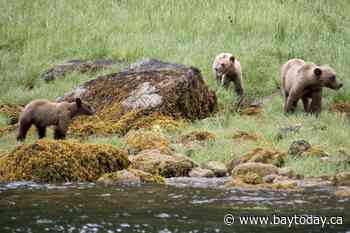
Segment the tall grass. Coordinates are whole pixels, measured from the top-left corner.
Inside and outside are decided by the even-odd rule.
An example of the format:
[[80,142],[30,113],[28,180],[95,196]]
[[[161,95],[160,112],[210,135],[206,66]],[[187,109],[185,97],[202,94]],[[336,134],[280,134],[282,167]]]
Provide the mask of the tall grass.
[[[269,94],[275,89],[279,79],[279,66],[289,58],[298,57],[314,62],[331,64],[338,72],[339,78],[345,80],[350,70],[349,61],[350,18],[348,14],[350,4],[346,1],[315,0],[309,1],[303,0],[289,1],[277,0],[265,1],[225,0],[221,1],[203,0],[199,1],[146,0],[58,1],[36,0],[32,1],[20,0],[12,1],[0,0],[0,9],[5,9],[0,16],[0,71],[1,75],[0,100],[16,102],[18,96],[29,96],[18,99],[22,102],[36,97],[51,96],[52,89],[45,90],[40,83],[39,75],[50,66],[69,59],[77,58],[90,59],[104,57],[124,59],[133,61],[141,57],[154,57],[173,62],[178,62],[199,67],[210,85],[215,88],[210,69],[213,58],[219,52],[228,51],[234,53],[241,61],[248,94],[252,96],[259,96]],[[42,89],[36,93],[26,88],[33,85]],[[342,95],[349,96],[348,91]],[[70,89],[69,85],[63,85]]]
[[[18,0],[12,1],[0,0],[0,46],[0,102],[24,103],[36,98],[54,99],[91,77],[75,73],[48,85],[39,79],[40,75],[51,66],[72,59],[89,59],[102,58],[123,59],[131,62],[143,57],[155,57],[166,61],[182,63],[200,68],[206,81],[217,93],[220,103],[226,110],[211,118],[190,125],[187,131],[197,129],[214,131],[220,137],[216,141],[196,150],[192,156],[199,161],[213,159],[228,160],[235,154],[241,154],[255,145],[241,144],[237,145],[225,137],[234,129],[248,130],[261,134],[273,146],[286,150],[292,140],[301,137],[310,140],[312,144],[321,145],[335,156],[340,146],[350,150],[348,141],[349,123],[339,116],[326,113],[317,119],[300,113],[289,117],[282,115],[282,98],[276,98],[265,109],[262,119],[244,118],[226,111],[235,99],[233,92],[217,87],[211,72],[211,64],[215,55],[225,51],[233,53],[242,62],[245,85],[249,98],[260,97],[274,93],[279,85],[279,71],[281,64],[291,58],[298,57],[312,62],[330,64],[337,72],[339,78],[346,84],[340,92],[325,91],[325,108],[335,101],[350,100],[349,81],[350,65],[350,2],[339,0],[271,0],[267,1],[253,0],[202,0],[184,1],[162,0],[122,0],[78,1]],[[303,127],[301,134],[277,142],[274,137],[279,127],[294,123],[302,123]],[[316,123],[328,125],[327,130],[314,132],[311,126]],[[111,142],[119,145],[119,139],[97,139],[92,141]],[[13,139],[8,135],[0,140],[1,147]]]

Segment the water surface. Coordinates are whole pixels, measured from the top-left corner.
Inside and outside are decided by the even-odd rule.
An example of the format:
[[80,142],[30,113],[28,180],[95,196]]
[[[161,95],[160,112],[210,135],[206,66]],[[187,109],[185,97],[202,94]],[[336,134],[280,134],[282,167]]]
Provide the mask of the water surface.
[[[297,232],[304,233],[315,232],[350,233],[350,200],[346,198],[338,198],[333,195],[330,188],[307,188],[302,192],[281,192],[212,188],[223,182],[219,181],[210,183],[192,182],[174,179],[167,182],[173,185],[166,186],[154,185],[112,186],[108,187],[96,185],[92,183],[68,183],[60,185],[43,185],[27,182],[19,182],[0,185],[0,232],[31,232],[35,233],[48,232],[151,232],[168,233],[172,232],[201,233],[223,232],[234,233],[239,232],[252,233]],[[342,216],[343,220],[342,225],[327,225],[322,229],[321,225],[292,225],[289,229],[288,225],[255,224],[243,225],[238,223],[239,216],[250,216],[252,215],[271,216],[275,215],[291,217],[295,215],[311,216]],[[230,226],[224,225],[224,218],[225,214],[232,214],[236,221]]]

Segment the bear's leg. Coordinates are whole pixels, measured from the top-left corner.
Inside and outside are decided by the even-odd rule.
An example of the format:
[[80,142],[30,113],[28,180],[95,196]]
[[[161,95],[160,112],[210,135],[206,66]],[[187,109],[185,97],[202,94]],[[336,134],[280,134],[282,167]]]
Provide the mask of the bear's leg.
[[39,138],[40,139],[46,137],[46,127],[44,126],[40,126],[36,125],[37,130]]
[[235,90],[236,94],[240,97],[239,100],[237,107],[237,109],[238,109],[243,106],[244,102],[244,91],[241,83],[240,80],[234,79]]
[[231,82],[230,78],[225,75],[223,75],[222,78],[222,84],[225,89],[228,89],[230,84],[230,80]]
[[309,98],[308,97],[304,97],[302,98],[304,109],[304,111],[308,113],[309,111],[310,105]]
[[318,92],[313,92],[311,96],[312,100],[310,106],[310,113],[316,114],[317,115],[321,112],[322,108],[322,95],[321,91],[316,91]]
[[19,131],[18,135],[17,136],[17,141],[23,141],[26,137],[26,135],[32,124],[32,122],[27,120],[22,120],[24,119],[20,120]]
[[63,130],[58,126],[57,125],[54,131],[54,139],[58,140],[61,139],[65,139],[66,135],[66,131]]
[[299,98],[296,94],[292,93],[289,93],[289,95],[286,101],[285,109],[285,113],[290,113],[294,112],[295,109],[297,105]]
[[59,120],[59,122],[57,126],[55,127],[54,134],[54,139],[64,139],[66,137],[66,133],[68,129],[69,121],[69,120],[64,118],[64,119]]
[[222,81],[222,76],[220,75],[215,74],[216,82],[217,80],[217,85],[220,86]]

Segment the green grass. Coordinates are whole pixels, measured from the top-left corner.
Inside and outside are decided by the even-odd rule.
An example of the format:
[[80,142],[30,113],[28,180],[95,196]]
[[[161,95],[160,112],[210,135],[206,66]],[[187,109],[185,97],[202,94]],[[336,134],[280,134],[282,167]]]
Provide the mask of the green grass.
[[[228,160],[234,155],[239,155],[260,144],[236,144],[226,137],[235,129],[251,131],[262,135],[271,145],[281,149],[287,149],[292,140],[302,138],[308,140],[313,144],[322,146],[333,156],[337,156],[337,151],[342,147],[350,152],[350,144],[348,139],[349,123],[340,116],[326,112],[319,118],[305,115],[300,111],[296,115],[287,117],[282,112],[282,100],[278,96],[266,106],[262,118],[243,118],[229,111],[235,98],[233,91],[227,91],[217,87],[211,73],[211,64],[216,54],[226,51],[233,53],[241,61],[247,94],[250,99],[274,93],[279,85],[279,71],[281,64],[291,58],[298,57],[312,62],[329,64],[337,71],[338,77],[346,84],[340,92],[325,91],[324,109],[328,108],[336,101],[350,101],[349,77],[350,69],[350,2],[339,0],[297,0],[293,1],[277,0],[264,1],[256,0],[224,0],[220,1],[208,0],[181,1],[165,0],[124,0],[78,1],[18,0],[12,1],[0,0],[0,9],[7,9],[0,14],[0,103],[17,103],[24,104],[33,99],[43,98],[52,100],[92,77],[76,73],[72,73],[63,79],[47,84],[38,77],[51,66],[72,59],[86,59],[103,58],[122,59],[131,62],[143,57],[155,57],[166,61],[182,63],[200,68],[206,81],[212,89],[216,90],[220,103],[225,109],[214,117],[190,125],[184,132],[195,130],[208,130],[218,134],[218,139],[191,152],[191,156],[198,161],[213,159]],[[325,168],[323,164],[307,161],[303,162],[290,160],[289,164],[304,174],[334,173],[338,168],[331,167]],[[282,141],[276,141],[275,136],[279,127],[288,125],[300,122],[304,126],[299,134],[293,135]],[[13,148],[14,142],[14,133],[0,138],[0,149]],[[113,138],[109,139],[97,138],[88,140],[121,145],[120,139]],[[325,131],[314,131],[312,125],[322,124],[328,127]],[[184,148],[177,148],[177,150],[186,152]],[[1,116],[0,125],[5,121]]]

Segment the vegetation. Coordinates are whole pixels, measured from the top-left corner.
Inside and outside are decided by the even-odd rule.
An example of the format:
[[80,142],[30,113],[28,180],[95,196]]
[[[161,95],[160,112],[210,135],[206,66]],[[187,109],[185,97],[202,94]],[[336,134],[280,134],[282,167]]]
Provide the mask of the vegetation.
[[[153,57],[166,61],[195,66],[200,69],[209,86],[216,91],[220,105],[220,110],[215,116],[196,122],[187,124],[175,131],[161,131],[172,142],[172,148],[179,152],[183,152],[199,162],[210,160],[228,161],[234,156],[240,156],[257,147],[271,147],[286,151],[293,140],[304,139],[326,151],[335,162],[325,162],[317,158],[310,157],[303,159],[289,158],[286,164],[302,175],[328,175],[336,172],[350,169],[345,163],[337,163],[340,154],[339,150],[350,152],[349,132],[350,128],[348,120],[345,116],[328,111],[334,102],[350,101],[350,83],[347,75],[350,71],[350,17],[348,13],[350,9],[350,2],[338,0],[297,0],[293,1],[277,0],[266,1],[252,0],[225,0],[219,1],[209,0],[187,1],[158,0],[148,1],[144,0],[58,1],[37,0],[33,1],[20,0],[12,1],[0,0],[0,8],[5,9],[0,16],[0,81],[0,104],[27,104],[31,99],[42,98],[53,100],[67,91],[91,78],[90,76],[73,72],[64,78],[47,84],[40,79],[40,75],[51,66],[72,59],[87,59],[108,58],[124,60],[131,62],[143,57]],[[280,96],[276,96],[264,106],[262,113],[255,116],[241,116],[231,111],[236,97],[232,90],[228,91],[218,87],[211,73],[211,64],[215,55],[224,51],[232,52],[241,61],[247,94],[249,100],[269,95],[278,91],[280,65],[289,59],[296,57],[317,63],[330,64],[337,72],[338,77],[345,83],[344,88],[338,92],[328,90],[324,92],[325,100],[323,104],[325,110],[319,118],[304,114],[299,107],[297,114],[290,116],[285,116],[282,111],[283,100]],[[195,143],[189,147],[177,142],[178,138],[193,131],[207,131],[215,134],[215,140]],[[103,137],[91,136],[83,142],[106,143],[121,147],[125,146],[124,138],[115,135]],[[10,132],[0,137],[0,151],[13,149],[16,145],[15,140],[15,132]],[[302,124],[300,132],[280,140],[276,138],[280,128],[296,124]],[[258,140],[233,139],[232,135],[238,130],[245,131],[259,136]],[[6,116],[0,114],[0,126],[6,125],[8,120]],[[33,130],[27,143],[33,142],[36,138]]]

